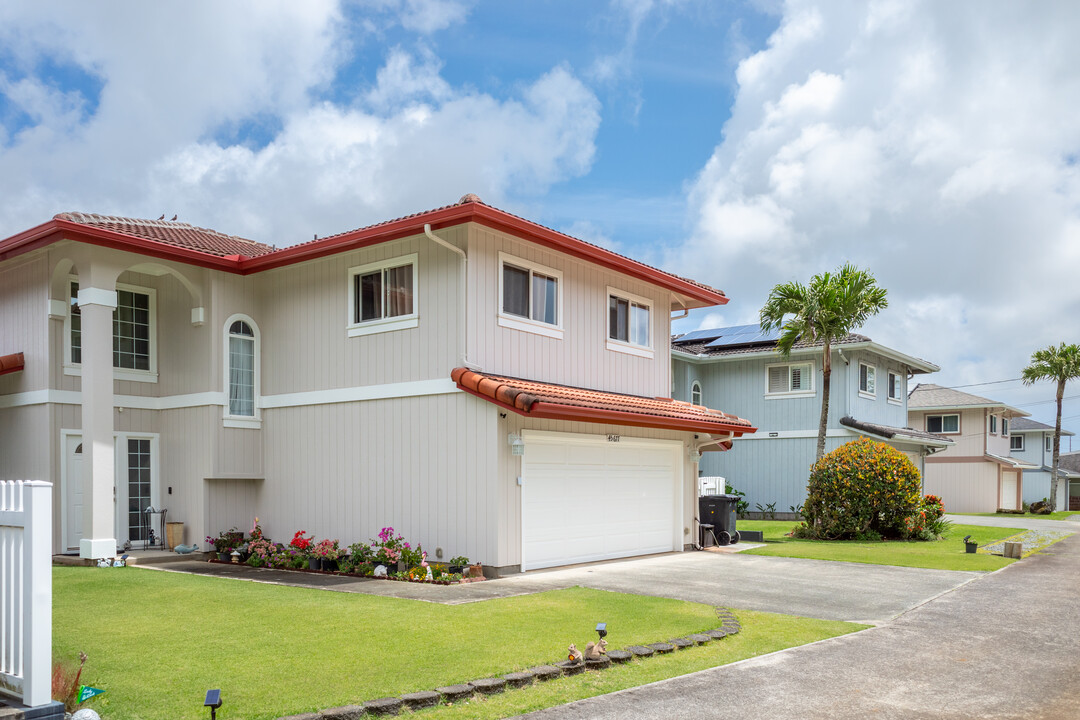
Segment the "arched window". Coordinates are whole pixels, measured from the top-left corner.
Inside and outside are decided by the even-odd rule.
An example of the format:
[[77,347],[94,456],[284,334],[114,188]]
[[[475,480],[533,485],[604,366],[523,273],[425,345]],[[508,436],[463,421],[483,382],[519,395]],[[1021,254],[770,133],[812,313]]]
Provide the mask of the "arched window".
[[691,394],[691,402],[695,405],[702,405],[702,391],[701,384],[696,380],[692,383]]
[[226,415],[228,425],[228,418],[256,420],[258,416],[257,402],[259,383],[259,337],[258,328],[250,318],[234,315],[226,322],[226,373],[225,382],[228,399]]

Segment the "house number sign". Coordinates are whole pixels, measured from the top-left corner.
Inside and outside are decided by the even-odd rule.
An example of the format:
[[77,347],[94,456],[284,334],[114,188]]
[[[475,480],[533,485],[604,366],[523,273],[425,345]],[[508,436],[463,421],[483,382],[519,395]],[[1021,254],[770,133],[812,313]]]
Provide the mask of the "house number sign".
[[620,441],[621,436],[617,434],[609,434],[607,437],[608,442],[616,443]]

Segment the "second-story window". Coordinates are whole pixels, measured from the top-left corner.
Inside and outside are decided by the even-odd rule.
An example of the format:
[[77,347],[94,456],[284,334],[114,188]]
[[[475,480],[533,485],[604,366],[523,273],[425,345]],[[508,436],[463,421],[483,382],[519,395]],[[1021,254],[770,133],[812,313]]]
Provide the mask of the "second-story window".
[[997,421],[998,419],[996,415],[989,415],[989,430],[990,434],[997,434]]
[[691,403],[699,406],[703,404],[702,399],[702,389],[700,384],[698,381],[694,381],[691,390]]
[[888,376],[888,394],[889,400],[897,402],[901,401],[903,392],[902,378],[897,374],[889,371]]
[[1045,452],[1052,452],[1052,436],[1048,435],[1045,438]]
[[553,337],[561,337],[562,299],[562,272],[519,258],[500,253],[499,325]]
[[608,331],[607,348],[613,350],[652,358],[651,333],[651,300],[608,286],[607,291],[608,320],[607,318]]
[[1002,436],[1009,436],[1009,422],[1008,418],[1004,417],[1001,420],[1001,432]]
[[926,432],[942,434],[955,434],[959,433],[959,414],[949,414],[945,415],[926,415]]
[[353,336],[416,327],[418,323],[416,295],[417,273],[417,255],[413,254],[349,269],[350,283],[350,311],[349,335]]
[[255,336],[251,326],[243,320],[235,320],[229,327],[229,415],[241,417],[253,417],[255,413]]
[[[154,342],[155,332],[155,292],[151,289],[117,284],[117,306],[113,313],[113,367],[117,369],[135,371],[123,376],[127,379],[139,379],[140,375],[147,376],[156,371],[156,362]],[[82,364],[81,347],[82,343],[81,312],[78,302],[79,282],[71,281],[70,286],[70,310],[68,320],[68,340],[70,365],[75,366]]]
[[813,395],[813,363],[795,363],[793,364],[779,364],[767,366],[767,396],[795,396]]
[[859,368],[859,390],[860,394],[871,396],[876,396],[876,366],[860,363]]
[[1024,435],[1015,435],[1010,438],[1010,451],[1024,451]]

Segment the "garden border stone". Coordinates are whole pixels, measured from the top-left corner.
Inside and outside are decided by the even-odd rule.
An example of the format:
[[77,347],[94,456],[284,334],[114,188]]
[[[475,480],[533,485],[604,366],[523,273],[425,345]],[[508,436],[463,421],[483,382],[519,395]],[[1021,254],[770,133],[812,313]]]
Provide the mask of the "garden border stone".
[[673,644],[665,642],[659,642],[655,643],[652,643],[646,646],[661,654],[665,654],[673,652],[676,648]]
[[536,667],[530,668],[536,679],[542,682],[554,679],[562,676],[562,671],[561,669],[551,665],[542,665]]
[[678,650],[687,649],[694,646],[695,643],[684,637],[673,638],[668,641],[671,644]]
[[626,650],[614,649],[616,650],[609,650],[607,656],[612,662],[621,664],[630,661],[633,657],[633,653]]
[[525,687],[531,685],[534,680],[534,673],[530,671],[524,671],[506,674],[502,676],[506,681],[509,688],[515,689]]
[[408,710],[415,710],[434,706],[439,703],[441,696],[438,692],[430,691],[421,691],[402,695],[401,698]]
[[637,645],[627,646],[626,650],[627,650],[637,657],[651,657],[656,651],[652,648],[647,646]]
[[349,705],[324,710],[316,715],[324,720],[359,720],[364,713],[364,706],[356,705]]
[[398,715],[403,706],[402,699],[395,697],[386,697],[364,703],[363,707],[366,712],[373,715],[383,716],[390,715],[394,716]]
[[320,713],[304,713],[282,717],[277,720],[320,720],[321,716]]
[[585,668],[584,662],[567,660],[556,663],[556,667],[560,668],[565,676],[572,676],[584,672]]
[[438,687],[435,691],[439,693],[445,702],[454,702],[466,699],[472,696],[475,692],[475,688],[467,684],[459,684],[448,686]]
[[473,687],[482,694],[487,695],[491,695],[501,693],[506,689],[507,681],[503,678],[486,678],[470,681],[468,684]]
[[687,638],[693,642],[698,645],[702,645],[706,644],[714,639],[707,635],[700,633],[696,633],[687,636]]
[[586,668],[590,670],[600,670],[605,669],[611,666],[612,660],[605,655],[602,655],[597,658],[587,659],[585,661]]

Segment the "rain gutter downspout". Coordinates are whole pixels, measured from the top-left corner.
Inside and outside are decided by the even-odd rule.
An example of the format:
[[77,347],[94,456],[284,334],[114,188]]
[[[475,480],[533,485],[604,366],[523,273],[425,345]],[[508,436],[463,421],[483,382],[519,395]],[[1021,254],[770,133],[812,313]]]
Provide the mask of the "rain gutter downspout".
[[433,234],[430,224],[424,223],[424,234],[431,240],[437,244],[459,255],[462,259],[461,268],[461,281],[460,285],[462,294],[461,315],[463,334],[462,357],[462,365],[472,369],[479,369],[479,367],[471,363],[468,358],[468,316],[467,301],[468,297],[467,278],[468,258],[465,251]]

